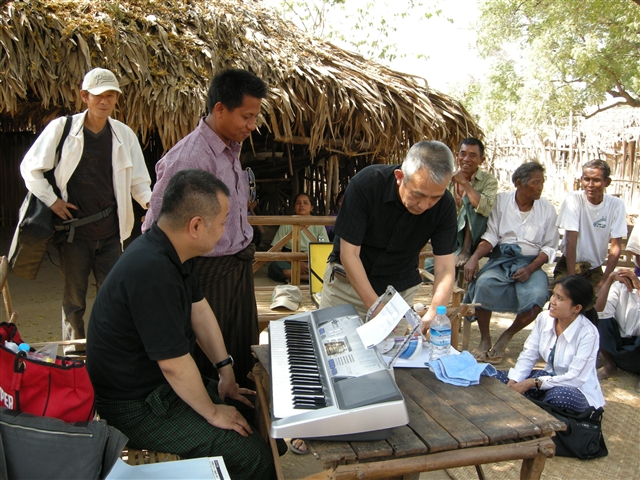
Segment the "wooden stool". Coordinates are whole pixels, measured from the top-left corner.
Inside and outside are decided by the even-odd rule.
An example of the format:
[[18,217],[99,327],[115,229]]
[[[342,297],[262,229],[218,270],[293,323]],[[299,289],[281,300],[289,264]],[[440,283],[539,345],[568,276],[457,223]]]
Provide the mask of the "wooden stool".
[[179,455],[146,450],[147,449],[140,450],[129,448],[126,445],[121,454],[121,459],[130,465],[139,465],[173,461],[182,459],[178,456]]

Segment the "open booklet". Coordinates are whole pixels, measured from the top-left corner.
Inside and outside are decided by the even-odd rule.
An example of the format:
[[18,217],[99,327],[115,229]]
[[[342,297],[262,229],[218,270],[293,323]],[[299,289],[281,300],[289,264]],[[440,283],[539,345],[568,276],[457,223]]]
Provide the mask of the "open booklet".
[[[388,286],[386,291],[371,307],[368,311],[363,325],[357,328],[357,332],[365,348],[376,348],[387,362],[390,369],[403,353],[412,352],[421,347],[424,339],[420,331],[421,323],[421,318],[406,302],[402,297],[392,286]],[[378,314],[372,319],[373,314],[384,301],[384,306]]]

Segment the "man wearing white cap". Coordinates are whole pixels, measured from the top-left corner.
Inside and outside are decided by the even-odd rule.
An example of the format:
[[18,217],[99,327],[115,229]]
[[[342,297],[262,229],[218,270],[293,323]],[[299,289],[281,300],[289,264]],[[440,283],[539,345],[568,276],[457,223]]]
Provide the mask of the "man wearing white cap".
[[[98,289],[122,252],[123,242],[130,236],[134,222],[132,197],[145,209],[151,197],[150,179],[136,134],[125,124],[110,118],[121,92],[116,76],[109,70],[97,68],[87,72],[79,95],[88,108],[82,113],[53,120],[42,132],[24,158],[20,168],[27,188],[53,211],[68,226],[68,234],[57,243],[64,284],[62,319],[63,340],[85,338],[84,317],[89,273],[93,272]],[[55,185],[45,177],[45,172],[54,171]],[[59,163],[55,165],[57,148],[61,150]]]

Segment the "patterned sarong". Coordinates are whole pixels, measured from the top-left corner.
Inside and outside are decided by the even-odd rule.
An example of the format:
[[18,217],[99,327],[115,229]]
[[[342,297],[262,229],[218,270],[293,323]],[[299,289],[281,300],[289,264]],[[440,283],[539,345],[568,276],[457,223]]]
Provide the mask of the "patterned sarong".
[[542,308],[549,298],[548,285],[548,277],[542,269],[533,272],[526,282],[518,282],[512,279],[513,275],[519,268],[526,267],[537,257],[533,256],[522,256],[520,246],[513,244],[504,244],[495,247],[490,259],[479,272],[476,278],[472,281],[464,298],[464,303],[480,303],[483,309],[494,312],[510,312],[521,313],[529,311],[536,305]]
[[[231,478],[251,480],[275,478],[272,455],[269,446],[261,437],[256,428],[252,426],[253,434],[246,438],[233,430],[225,430],[213,426],[182,400],[178,396],[169,385],[165,384],[157,388],[144,400],[107,400],[96,397],[96,409],[102,418],[129,437],[128,445],[132,448],[152,450],[176,454],[186,459],[215,456],[223,457]],[[229,401],[224,403],[217,394],[217,382],[205,378],[207,391],[215,404],[227,403],[235,407],[249,418],[254,412],[239,402]]]

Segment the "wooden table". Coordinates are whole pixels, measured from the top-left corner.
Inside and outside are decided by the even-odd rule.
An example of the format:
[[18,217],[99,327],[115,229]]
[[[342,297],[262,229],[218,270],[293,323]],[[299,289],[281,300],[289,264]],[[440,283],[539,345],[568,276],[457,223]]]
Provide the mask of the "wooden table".
[[[555,431],[564,430],[565,425],[510,388],[493,378],[482,377],[479,386],[457,387],[441,382],[427,369],[396,369],[395,373],[397,383],[404,395],[410,419],[409,425],[393,429],[391,436],[385,441],[363,442],[333,442],[307,441],[308,447],[326,470],[308,479],[389,479],[394,478],[417,479],[420,472],[522,459],[521,479],[539,479],[547,458],[555,455],[555,447],[551,438]],[[258,427],[267,440],[270,423],[268,408],[270,359],[268,345],[251,347],[259,360],[253,371],[257,386],[259,409],[264,421]],[[270,438],[279,478],[284,478],[274,441]]]

